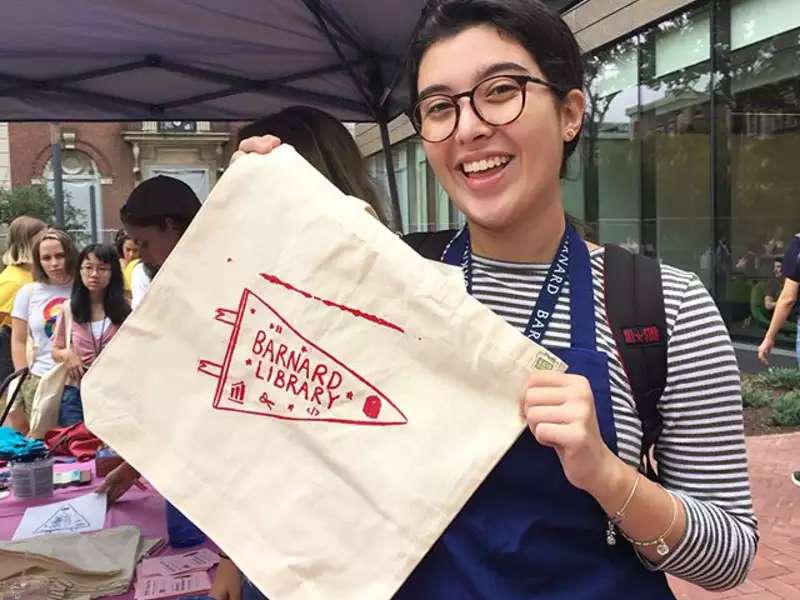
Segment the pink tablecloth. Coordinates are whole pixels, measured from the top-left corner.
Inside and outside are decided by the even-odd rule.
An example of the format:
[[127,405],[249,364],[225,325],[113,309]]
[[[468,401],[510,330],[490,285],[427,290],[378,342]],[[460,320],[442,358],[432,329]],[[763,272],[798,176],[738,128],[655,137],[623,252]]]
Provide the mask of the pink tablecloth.
[[[146,491],[134,486],[127,493],[108,509],[105,524],[106,528],[124,525],[136,525],[144,537],[158,537],[166,540],[165,503],[164,499],[155,489],[148,485]],[[48,498],[21,500],[12,495],[0,501],[0,540],[10,540],[16,530],[26,508],[61,501],[88,493],[99,487],[103,479],[94,477],[94,462],[57,464],[54,470],[90,469],[93,474],[93,479],[88,485],[74,486],[54,490],[54,495]],[[177,554],[186,551],[167,548],[156,554],[161,555]],[[121,600],[127,600],[133,597],[133,591],[123,596],[116,596]],[[203,546],[216,550],[211,542],[206,542]]]

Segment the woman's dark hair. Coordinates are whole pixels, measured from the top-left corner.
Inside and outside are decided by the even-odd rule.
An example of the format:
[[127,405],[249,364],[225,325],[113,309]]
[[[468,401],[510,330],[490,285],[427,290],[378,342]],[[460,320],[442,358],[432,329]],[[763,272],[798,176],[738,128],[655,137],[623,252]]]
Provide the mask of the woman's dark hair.
[[124,296],[124,291],[122,271],[119,262],[119,256],[113,246],[105,244],[90,244],[81,251],[78,257],[77,265],[73,286],[70,305],[74,320],[79,323],[88,323],[91,319],[91,303],[89,291],[82,281],[80,270],[83,263],[89,255],[93,255],[100,261],[110,267],[111,277],[105,292],[103,303],[106,316],[116,325],[120,325],[131,312],[128,302]]
[[[583,64],[579,46],[572,32],[560,16],[538,0],[430,0],[423,10],[411,48],[408,62],[410,94],[410,106],[414,106],[418,99],[417,82],[420,64],[425,53],[436,42],[456,35],[473,26],[485,25],[493,27],[502,35],[511,37],[527,50],[536,61],[547,79],[564,90],[562,97],[571,89],[583,90]],[[565,175],[567,161],[577,147],[580,132],[570,141],[564,143],[561,176]]]
[[137,216],[121,212],[121,219],[126,226],[141,227],[155,227],[162,231],[166,231],[172,227],[182,235],[188,228],[194,218],[194,214],[190,215],[182,214],[161,215],[147,216]]
[[238,143],[249,137],[271,134],[290,145],[343,193],[356,197],[368,203],[375,211],[381,221],[386,222],[375,188],[369,178],[363,158],[358,147],[349,131],[336,119],[327,113],[307,106],[293,106],[262,118],[242,128],[238,135]]
[[122,257],[123,255],[123,251],[124,243],[129,240],[132,239],[127,233],[124,229],[119,229],[116,233],[114,239],[114,246],[119,256]]
[[142,182],[134,188],[120,211],[120,217],[124,227],[156,227],[163,231],[171,228],[183,234],[202,206],[195,192],[185,182],[173,177],[158,175]]

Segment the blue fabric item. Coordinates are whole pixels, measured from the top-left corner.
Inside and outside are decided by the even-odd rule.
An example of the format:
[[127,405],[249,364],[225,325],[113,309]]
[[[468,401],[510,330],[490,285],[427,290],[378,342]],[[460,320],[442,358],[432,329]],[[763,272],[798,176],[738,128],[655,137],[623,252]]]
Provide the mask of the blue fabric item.
[[61,427],[67,427],[83,421],[84,420],[81,397],[79,388],[72,386],[65,386],[62,396],[60,405],[58,425]]
[[[580,238],[572,227],[568,227],[562,237],[556,256],[551,265],[523,335],[538,343],[542,340],[555,310],[558,299],[567,280],[567,268],[570,243],[580,242]],[[460,260],[464,272],[465,282],[468,293],[472,295],[472,256],[469,230],[466,225],[445,249],[443,260],[452,264],[458,264]]]
[[798,320],[798,327],[796,337],[796,359],[798,366],[799,369],[800,367],[800,320]]
[[206,539],[205,533],[195,525],[176,507],[168,501],[165,501],[165,515],[169,544],[172,548],[184,548],[194,546],[203,543]]
[[241,596],[242,600],[268,600],[266,596],[260,592],[256,586],[247,578],[243,577]]
[[[781,266],[781,271],[784,276],[789,279],[796,282],[800,282],[800,238],[796,235],[792,237],[784,256]],[[798,320],[798,327],[796,335],[796,361],[800,369],[800,320]],[[799,298],[794,307],[793,312],[797,313],[800,306],[800,300]]]
[[785,253],[781,266],[782,275],[796,282],[800,282],[800,237],[796,236],[793,236]]
[[13,460],[20,461],[34,460],[43,456],[47,453],[47,449],[43,442],[39,440],[30,440],[12,428],[6,427],[0,427],[0,459],[7,461]]
[[[615,546],[606,543],[607,516],[592,497],[568,483],[555,450],[539,445],[527,428],[467,503],[395,596],[399,600],[424,598],[428,600],[475,599],[510,600],[532,599],[565,600],[612,598],[674,599],[663,573],[649,571],[642,565],[630,544],[619,535]],[[571,349],[554,352],[569,365],[569,373],[582,375],[589,380],[594,395],[599,426],[604,441],[615,453],[617,444],[610,390],[607,356],[596,348],[590,256],[585,245],[571,227],[568,272],[570,285]],[[457,266],[462,263],[451,258],[448,262]]]

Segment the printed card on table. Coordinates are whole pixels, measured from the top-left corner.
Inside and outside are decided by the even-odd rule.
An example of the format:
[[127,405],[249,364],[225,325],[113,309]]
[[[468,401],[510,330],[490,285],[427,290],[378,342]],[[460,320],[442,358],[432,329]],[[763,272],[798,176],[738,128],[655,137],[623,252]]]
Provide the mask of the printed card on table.
[[189,595],[210,590],[211,582],[209,576],[206,572],[194,571],[183,575],[146,577],[136,582],[134,600],[157,600],[161,598],[166,598]]
[[210,550],[201,547],[201,549],[180,554],[144,559],[137,569],[137,577],[142,578],[156,576],[168,576],[181,574],[193,571],[206,571],[218,563],[220,559],[218,555]]

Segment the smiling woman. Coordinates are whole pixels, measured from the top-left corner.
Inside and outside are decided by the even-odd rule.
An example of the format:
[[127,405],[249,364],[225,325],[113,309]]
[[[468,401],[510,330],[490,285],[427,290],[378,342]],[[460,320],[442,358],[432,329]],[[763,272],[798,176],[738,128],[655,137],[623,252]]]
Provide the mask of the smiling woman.
[[[601,599],[622,597],[672,599],[665,572],[710,589],[726,589],[743,582],[755,555],[759,535],[751,498],[744,441],[739,373],[729,336],[713,300],[695,275],[666,265],[651,264],[660,275],[666,325],[666,385],[655,406],[664,423],[655,446],[658,482],[644,477],[643,422],[606,313],[605,249],[586,243],[566,220],[560,182],[583,127],[585,102],[581,56],[575,37],[561,18],[538,0],[430,0],[423,12],[409,58],[410,114],[435,174],[468,223],[460,231],[409,235],[408,244],[463,270],[467,291],[521,332],[553,351],[569,366],[568,374],[538,372],[532,375],[518,405],[528,427],[454,519],[394,597],[400,599]],[[240,152],[267,152],[275,146],[241,143]],[[632,293],[632,284],[617,293]]]
[[[451,197],[470,220],[474,244],[481,254],[492,254],[495,247],[514,259],[550,260],[561,236],[542,217],[547,214],[558,218],[563,212],[559,192],[559,176],[576,144],[583,116],[584,98],[581,89],[580,57],[576,53],[572,60],[544,60],[539,64],[528,50],[504,31],[501,19],[496,26],[478,23],[446,38],[446,43],[427,44],[421,59],[412,69],[417,73],[419,91],[412,113],[412,121],[425,142],[425,150],[432,167]],[[531,228],[540,235],[524,235],[525,244],[512,249],[509,245],[512,230],[531,232]],[[457,72],[450,67],[455,56],[477,56],[467,67]],[[535,13],[518,19],[535,22],[537,14],[551,14],[544,6],[534,5],[525,12]],[[424,31],[419,40],[425,45]]]
[[[519,405],[528,427],[454,520],[395,597],[400,598],[673,598],[663,573],[670,573],[711,589],[729,588],[743,581],[755,553],[758,536],[752,508],[744,447],[738,370],[730,341],[715,305],[696,276],[667,266],[660,267],[668,336],[667,385],[657,405],[665,423],[655,448],[659,482],[642,477],[642,425],[606,312],[604,249],[585,242],[565,219],[560,181],[583,127],[585,103],[580,49],[563,20],[538,0],[430,0],[424,12],[409,59],[412,106],[408,112],[435,173],[468,224],[450,236],[418,234],[408,242],[421,249],[428,241],[443,240],[440,260],[463,269],[468,292],[531,338],[551,349],[569,365],[569,374],[533,374]],[[710,469],[725,476],[709,476]]]

